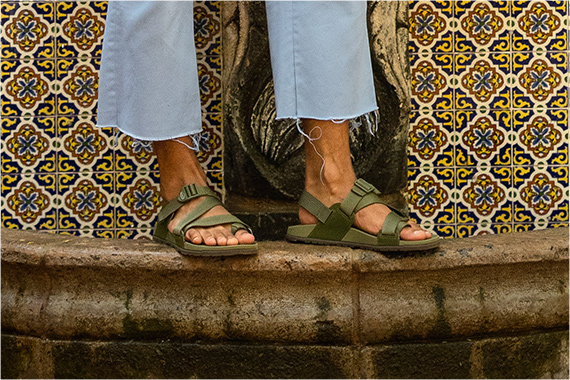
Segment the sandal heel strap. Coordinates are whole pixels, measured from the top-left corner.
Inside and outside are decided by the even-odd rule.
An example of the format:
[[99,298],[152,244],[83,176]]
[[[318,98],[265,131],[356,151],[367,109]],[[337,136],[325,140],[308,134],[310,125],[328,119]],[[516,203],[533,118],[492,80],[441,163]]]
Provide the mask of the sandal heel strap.
[[333,211],[327,207],[315,197],[306,191],[303,191],[299,200],[299,205],[304,208],[318,219],[321,223],[325,223]]

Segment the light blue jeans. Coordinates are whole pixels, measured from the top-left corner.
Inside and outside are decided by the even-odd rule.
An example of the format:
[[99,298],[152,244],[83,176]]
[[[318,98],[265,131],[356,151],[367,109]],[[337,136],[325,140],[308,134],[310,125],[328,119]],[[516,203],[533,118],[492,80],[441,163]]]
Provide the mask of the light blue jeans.
[[[116,127],[126,134],[141,140],[166,140],[199,133],[202,129],[200,97],[194,42],[193,1],[110,1],[108,10],[100,74],[98,116],[98,126]],[[366,22],[366,1],[267,1],[266,6],[272,67],[274,79],[277,119],[290,118],[308,118],[326,120],[351,119],[377,109]]]

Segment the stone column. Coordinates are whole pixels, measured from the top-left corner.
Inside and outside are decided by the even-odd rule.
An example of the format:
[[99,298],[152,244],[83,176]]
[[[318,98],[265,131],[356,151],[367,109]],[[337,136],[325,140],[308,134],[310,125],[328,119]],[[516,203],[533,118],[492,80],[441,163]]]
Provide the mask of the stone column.
[[[222,7],[223,33],[224,139],[224,174],[228,198],[238,195],[256,198],[285,199],[296,199],[303,189],[304,177],[304,163],[303,140],[296,129],[295,121],[286,120],[276,121],[272,76],[269,52],[265,6],[263,2],[224,2]],[[409,68],[407,53],[408,32],[407,25],[408,2],[378,2],[368,3],[368,24],[377,98],[379,107],[379,120],[361,118],[362,126],[351,131],[350,140],[356,173],[375,185],[399,207],[405,208],[400,192],[406,187],[406,140],[409,126],[408,117],[410,109]],[[369,134],[369,128],[375,131],[374,135]]]

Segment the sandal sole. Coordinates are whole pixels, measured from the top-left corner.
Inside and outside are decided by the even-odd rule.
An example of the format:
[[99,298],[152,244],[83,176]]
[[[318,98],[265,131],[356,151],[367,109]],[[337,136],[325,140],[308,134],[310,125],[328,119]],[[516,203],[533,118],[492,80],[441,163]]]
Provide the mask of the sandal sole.
[[299,237],[287,234],[286,236],[286,240],[293,243],[302,243],[318,245],[328,245],[346,247],[360,249],[366,249],[381,252],[405,252],[428,251],[434,249],[439,248],[441,238],[425,244],[390,246],[381,246],[362,243],[327,240],[304,237]]

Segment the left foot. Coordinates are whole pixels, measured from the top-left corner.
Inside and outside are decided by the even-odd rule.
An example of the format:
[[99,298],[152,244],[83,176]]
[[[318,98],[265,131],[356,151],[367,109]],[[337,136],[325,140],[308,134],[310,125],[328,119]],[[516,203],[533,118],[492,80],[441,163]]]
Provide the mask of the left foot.
[[[305,189],[328,207],[336,203],[341,203],[349,193],[356,179],[351,159],[348,135],[348,122],[339,123],[310,119],[303,119],[303,129],[308,136],[315,136],[314,130],[317,128],[319,137],[311,142],[305,141],[306,165]],[[372,204],[357,212],[355,216],[354,226],[376,236],[382,228],[385,218],[391,211],[387,206],[380,204]],[[421,228],[415,223],[410,221],[410,225],[402,229],[400,236],[402,240],[424,240],[432,237],[431,233]],[[299,215],[301,224],[317,224],[317,219],[304,208],[300,208]]]

